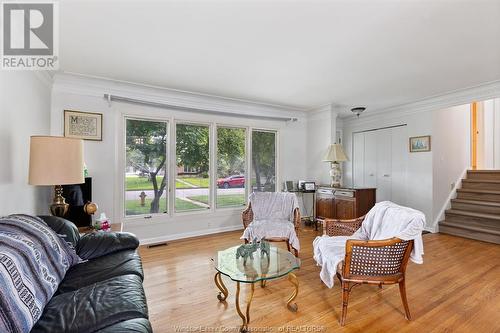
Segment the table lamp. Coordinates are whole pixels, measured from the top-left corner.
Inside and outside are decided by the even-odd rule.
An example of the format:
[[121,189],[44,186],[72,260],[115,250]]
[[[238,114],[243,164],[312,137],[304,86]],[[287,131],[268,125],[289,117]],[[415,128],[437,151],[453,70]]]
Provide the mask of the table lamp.
[[344,152],[341,144],[331,144],[328,149],[327,153],[324,158],[323,161],[331,163],[330,178],[331,176],[331,187],[341,187],[341,182],[342,174],[340,166],[340,162],[348,161],[348,159]]
[[83,141],[84,140],[61,137],[48,136],[32,136],[30,142],[29,185],[51,186],[55,186],[53,203],[50,206],[51,215],[64,217],[68,211],[69,206],[62,195],[63,191],[62,186],[63,185],[84,183]]

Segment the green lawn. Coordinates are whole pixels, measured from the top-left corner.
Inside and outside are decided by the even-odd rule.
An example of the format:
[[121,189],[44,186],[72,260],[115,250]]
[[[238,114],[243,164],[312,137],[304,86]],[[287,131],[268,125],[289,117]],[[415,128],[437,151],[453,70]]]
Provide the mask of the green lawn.
[[[133,215],[150,214],[150,209],[151,199],[145,199],[145,207],[141,206],[139,200],[126,200],[126,216]],[[184,200],[177,198],[176,197],[176,201],[175,205],[177,210],[187,210],[200,209],[200,206]],[[165,212],[167,209],[166,205],[166,201],[163,197],[160,203],[160,213]]]
[[[126,200],[125,211],[126,209],[126,215],[131,215],[150,214],[150,205],[152,200],[150,199],[146,199],[145,202],[145,206],[141,206],[140,201],[141,200]],[[159,213],[165,212],[167,210],[165,197],[160,200],[160,209]]]
[[[225,207],[240,206],[244,206],[245,204],[245,195],[243,194],[232,194],[228,195],[221,195],[217,196],[217,207]],[[197,196],[193,196],[187,197],[190,199],[194,201],[198,201],[203,203],[208,204],[208,195],[199,195]]]
[[192,210],[196,210],[205,209],[205,207],[200,206],[190,202],[177,198],[176,197],[175,208],[176,212],[187,211]]
[[[126,183],[125,185],[126,191],[135,190],[149,190],[153,188],[152,184],[148,179],[147,177],[131,176],[127,176],[126,179]],[[158,176],[156,178],[159,185],[161,183],[163,176]]]
[[[152,190],[153,188],[152,182],[149,181],[147,177],[131,176],[127,176],[126,179],[125,186],[127,191],[138,190],[142,191],[143,190]],[[207,178],[186,177],[186,178],[180,177],[184,181],[194,186],[190,186],[182,182],[176,181],[176,188],[179,189],[196,187],[209,188],[209,179]],[[162,180],[163,176],[156,176],[158,184],[160,184]]]
[[[178,179],[180,179],[184,181],[197,187],[204,188],[208,188],[210,183],[209,178],[193,177],[178,177]],[[183,184],[181,185],[185,187],[177,187],[177,184],[176,187],[179,188],[188,188],[190,187]]]

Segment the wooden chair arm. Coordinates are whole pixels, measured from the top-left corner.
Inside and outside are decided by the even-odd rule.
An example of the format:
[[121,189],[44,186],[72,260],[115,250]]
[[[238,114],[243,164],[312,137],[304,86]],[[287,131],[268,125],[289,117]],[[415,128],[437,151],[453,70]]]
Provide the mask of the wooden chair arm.
[[295,208],[294,211],[293,221],[296,232],[297,233],[298,233],[300,226],[301,220],[301,216],[299,208]]
[[390,280],[395,276],[403,275],[413,246],[413,240],[407,241],[394,237],[394,238],[383,240],[359,240],[349,239],[346,243],[346,253],[344,263],[342,270],[342,276],[346,278],[353,277],[371,279],[378,277],[382,280]]
[[247,207],[242,213],[242,222],[245,229],[246,229],[249,224],[253,221],[253,213],[250,202]]
[[361,226],[366,216],[363,216],[355,219],[344,220],[336,219],[324,219],[323,228],[323,234],[330,236],[349,236],[355,233]]

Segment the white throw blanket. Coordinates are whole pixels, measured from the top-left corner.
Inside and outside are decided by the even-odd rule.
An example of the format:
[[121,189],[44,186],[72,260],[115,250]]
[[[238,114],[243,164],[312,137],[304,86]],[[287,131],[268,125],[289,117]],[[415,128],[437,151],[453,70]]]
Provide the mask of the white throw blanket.
[[259,241],[263,238],[288,238],[291,246],[298,251],[300,250],[300,243],[295,231],[293,221],[294,211],[298,206],[297,196],[293,193],[257,192],[251,194],[249,198],[254,218],[250,225],[245,229],[241,239],[245,239],[251,242],[255,237]]
[[414,246],[409,259],[418,264],[423,264],[423,250],[422,231],[425,225],[425,216],[422,212],[406,207],[400,206],[389,201],[385,201],[376,204],[368,213],[360,228],[351,236],[346,236],[330,237],[325,235],[317,238],[313,241],[314,257],[318,265],[322,266],[320,274],[320,278],[329,288],[333,287],[337,265],[345,258],[345,244],[348,239],[369,240],[382,240],[395,237],[405,240],[414,240]]

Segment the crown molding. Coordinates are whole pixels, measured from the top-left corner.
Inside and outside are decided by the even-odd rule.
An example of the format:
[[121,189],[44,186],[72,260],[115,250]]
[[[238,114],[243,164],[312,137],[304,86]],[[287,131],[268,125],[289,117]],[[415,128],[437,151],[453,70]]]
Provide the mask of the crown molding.
[[185,108],[200,108],[223,112],[235,113],[243,116],[247,115],[276,116],[299,118],[305,118],[307,113],[303,110],[286,106],[268,104],[257,102],[189,92],[145,85],[102,78],[92,77],[71,73],[59,73],[55,75],[53,87],[54,92],[61,92],[102,98],[104,102],[103,94],[111,94],[158,103],[168,104]]
[[42,83],[50,89],[52,88],[53,82],[53,78],[49,71],[45,71],[39,70],[33,72],[36,78]]
[[406,116],[418,113],[442,109],[446,108],[470,103],[473,101],[480,101],[500,97],[500,80],[468,88],[456,90],[451,92],[434,96],[414,102],[391,107],[383,109],[374,110],[363,114],[358,118],[353,115],[343,118],[345,126],[358,126],[372,121],[381,117],[399,117]]

